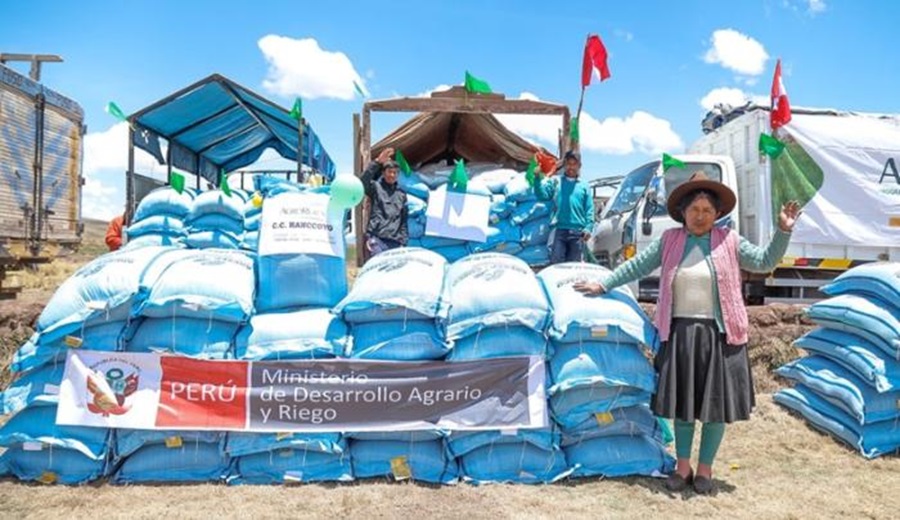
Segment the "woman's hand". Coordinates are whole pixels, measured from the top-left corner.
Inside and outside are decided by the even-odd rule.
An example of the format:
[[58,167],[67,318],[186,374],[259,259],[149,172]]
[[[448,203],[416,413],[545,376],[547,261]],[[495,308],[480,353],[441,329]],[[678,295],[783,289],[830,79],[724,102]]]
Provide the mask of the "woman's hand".
[[796,201],[788,201],[782,207],[779,216],[779,226],[780,230],[787,233],[791,232],[795,224],[801,213],[800,204]]
[[577,282],[573,286],[574,290],[583,294],[591,296],[598,296],[607,292],[604,286],[600,283]]

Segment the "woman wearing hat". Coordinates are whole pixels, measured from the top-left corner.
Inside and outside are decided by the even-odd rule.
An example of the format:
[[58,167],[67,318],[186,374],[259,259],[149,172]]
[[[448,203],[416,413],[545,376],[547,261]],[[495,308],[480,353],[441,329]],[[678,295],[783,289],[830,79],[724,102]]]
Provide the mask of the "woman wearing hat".
[[[573,288],[588,295],[599,295],[661,269],[656,324],[663,343],[654,363],[658,376],[657,388],[650,404],[655,415],[675,419],[677,467],[666,483],[668,489],[679,492],[692,484],[696,492],[706,494],[712,491],[712,465],[727,423],[748,419],[755,400],[749,360],[747,352],[748,319],[741,292],[741,270],[770,273],[786,251],[792,229],[800,213],[798,202],[787,202],[780,210],[777,229],[767,247],[758,247],[728,228],[714,226],[717,219],[732,212],[736,202],[735,194],[724,184],[711,180],[701,172],[695,172],[689,180],[672,191],[666,203],[669,215],[684,226],[668,230],[633,259],[621,265],[600,283],[578,283]],[[698,466],[695,474],[691,465],[691,449],[696,420],[703,423]]]

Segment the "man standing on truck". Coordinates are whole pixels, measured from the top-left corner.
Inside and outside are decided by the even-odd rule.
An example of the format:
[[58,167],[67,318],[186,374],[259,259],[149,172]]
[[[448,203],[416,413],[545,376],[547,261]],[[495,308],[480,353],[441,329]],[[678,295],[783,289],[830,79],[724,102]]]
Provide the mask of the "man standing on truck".
[[406,194],[397,184],[399,165],[391,159],[395,149],[388,147],[381,151],[377,158],[367,166],[361,178],[366,194],[370,200],[370,211],[366,234],[366,248],[373,255],[390,249],[406,246],[408,240]]
[[562,179],[545,180],[539,177],[535,187],[535,192],[540,200],[551,200],[555,198],[555,212],[552,219],[553,237],[550,260],[552,264],[581,261],[583,256],[586,241],[590,238],[594,223],[594,208],[592,192],[588,185],[580,179],[581,159],[579,152],[570,151],[565,154],[564,161],[565,173]]

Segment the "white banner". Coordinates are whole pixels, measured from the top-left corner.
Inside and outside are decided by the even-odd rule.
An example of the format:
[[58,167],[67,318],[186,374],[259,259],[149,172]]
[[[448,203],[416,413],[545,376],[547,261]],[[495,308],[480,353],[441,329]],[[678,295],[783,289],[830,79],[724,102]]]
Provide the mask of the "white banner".
[[258,255],[263,256],[285,254],[315,254],[339,257],[345,257],[345,246],[342,227],[343,223],[343,211],[329,211],[329,196],[325,194],[311,193],[283,193],[266,200],[263,207],[259,238]]
[[426,236],[436,236],[476,242],[486,242],[491,202],[489,196],[448,191],[445,185],[431,192],[426,212]]
[[99,352],[73,349],[69,352],[59,396],[57,424],[64,425],[165,430],[257,431],[262,432],[304,431],[311,432],[425,430],[441,429],[466,431],[547,427],[545,364],[542,357],[511,357],[452,363],[439,361],[410,363],[341,359],[298,361],[273,361],[205,360],[148,353]]
[[831,116],[794,114],[792,120],[785,128],[822,170],[822,185],[803,210],[803,215],[794,228],[792,242],[816,244],[840,244],[860,246],[897,247],[900,243],[900,136],[900,126],[897,119],[884,119],[864,115]]

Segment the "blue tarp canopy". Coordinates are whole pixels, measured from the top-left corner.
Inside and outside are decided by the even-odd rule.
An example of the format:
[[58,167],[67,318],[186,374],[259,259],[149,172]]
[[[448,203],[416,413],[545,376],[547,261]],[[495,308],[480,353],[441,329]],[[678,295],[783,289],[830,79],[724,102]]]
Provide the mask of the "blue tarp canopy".
[[[287,160],[297,161],[299,141],[299,123],[283,108],[242,86],[218,74],[214,74],[131,115],[128,119],[135,129],[133,144],[153,155],[162,164],[166,164],[160,146],[160,137],[166,139],[170,149],[171,167],[197,174],[217,185],[221,169],[230,172],[251,164],[257,160],[267,148],[272,148]],[[303,121],[302,164],[310,167],[331,180],[336,172],[334,164],[309,124]]]

